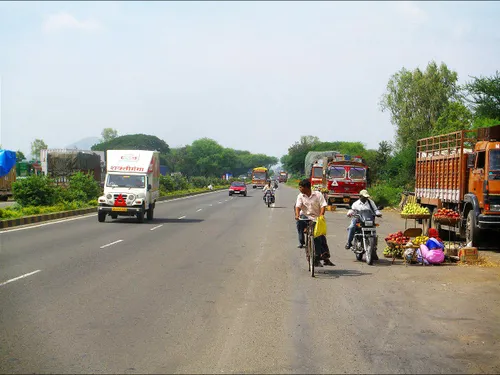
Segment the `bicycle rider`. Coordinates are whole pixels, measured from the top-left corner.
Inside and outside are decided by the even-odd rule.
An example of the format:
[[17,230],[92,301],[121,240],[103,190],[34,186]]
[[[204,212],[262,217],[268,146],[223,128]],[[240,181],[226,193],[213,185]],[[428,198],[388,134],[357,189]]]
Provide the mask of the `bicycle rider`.
[[[301,219],[301,213],[309,219],[315,222],[317,218],[324,215],[327,204],[322,193],[318,191],[312,191],[310,182],[307,178],[299,182],[299,190],[300,192],[297,197],[295,208],[295,218],[297,221],[297,228],[299,235],[300,247],[303,247],[305,243],[304,234],[304,230],[309,223]],[[329,260],[330,254],[325,235],[314,238],[314,240],[316,255],[315,267],[321,267],[324,265],[333,266],[335,265]],[[319,260],[323,260],[323,264],[322,266]]]

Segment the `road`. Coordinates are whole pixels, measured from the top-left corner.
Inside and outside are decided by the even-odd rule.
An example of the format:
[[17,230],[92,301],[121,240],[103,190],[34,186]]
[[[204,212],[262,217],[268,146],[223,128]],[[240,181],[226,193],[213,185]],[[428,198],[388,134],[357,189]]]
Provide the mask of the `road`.
[[[347,222],[344,211],[327,212],[328,239],[335,267],[319,268],[316,279],[309,276],[303,250],[298,249],[292,210],[297,191],[282,185],[277,192],[276,207],[267,209],[261,198],[261,191],[250,189],[248,197],[229,197],[226,192],[216,192],[157,204],[154,222],[140,224],[128,219],[98,223],[95,215],[0,232],[0,373],[421,373],[500,373],[500,279],[498,269],[454,266],[423,267],[394,264],[383,258],[372,267],[356,261],[354,255],[344,249]],[[401,228],[402,222],[394,213],[386,212],[379,228],[380,237]]]

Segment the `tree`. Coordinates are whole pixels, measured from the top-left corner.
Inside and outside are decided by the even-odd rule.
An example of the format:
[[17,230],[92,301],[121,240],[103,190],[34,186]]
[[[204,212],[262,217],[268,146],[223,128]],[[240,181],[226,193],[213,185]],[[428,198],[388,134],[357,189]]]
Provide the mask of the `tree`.
[[102,142],[108,142],[114,139],[118,136],[118,131],[112,128],[104,128],[101,133],[102,139],[101,143]]
[[145,150],[158,151],[164,155],[170,151],[168,144],[164,141],[153,135],[137,134],[131,134],[114,138],[106,142],[102,142],[91,147],[91,150],[97,151],[116,150],[122,149],[137,150]]
[[417,139],[430,135],[438,120],[449,105],[450,101],[457,96],[457,82],[458,76],[456,72],[452,71],[443,63],[438,67],[435,62],[431,61],[424,72],[417,68],[413,72],[403,68],[391,77],[387,85],[387,89],[379,104],[383,112],[389,111],[392,123],[396,126],[396,144],[399,149],[409,146],[413,148]]
[[488,77],[471,77],[473,80],[465,84],[463,88],[464,92],[463,96],[465,100],[470,106],[473,111],[476,118],[487,118],[500,120],[500,72],[496,71],[495,75]]
[[288,154],[281,158],[281,162],[284,166],[287,171],[294,173],[304,174],[304,161],[306,156],[308,152],[312,150],[314,146],[318,145],[320,142],[319,138],[315,136],[302,136],[299,141],[290,146],[288,150]]
[[437,121],[432,131],[432,135],[444,134],[456,131],[470,129],[472,126],[472,122],[473,114],[463,103],[456,101],[449,103]]
[[23,152],[19,150],[16,153],[16,161],[21,161],[26,159],[26,158]]
[[36,159],[40,158],[40,151],[48,148],[47,144],[41,139],[35,139],[31,144],[31,152],[32,158]]

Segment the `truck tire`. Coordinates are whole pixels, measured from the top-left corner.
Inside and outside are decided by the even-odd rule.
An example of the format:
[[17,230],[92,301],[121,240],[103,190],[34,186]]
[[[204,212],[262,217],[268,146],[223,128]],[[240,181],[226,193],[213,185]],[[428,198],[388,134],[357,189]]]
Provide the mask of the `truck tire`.
[[137,219],[138,223],[142,223],[144,222],[145,214],[143,210],[141,210],[141,211],[137,213]]
[[477,245],[478,239],[479,229],[478,231],[475,214],[473,210],[470,210],[467,216],[465,232],[466,242],[467,243],[471,242],[474,247]]
[[98,214],[98,222],[105,222],[106,217],[106,213],[104,212],[99,211]]
[[150,207],[147,211],[147,220],[149,221],[153,220],[154,214],[154,207],[150,206]]

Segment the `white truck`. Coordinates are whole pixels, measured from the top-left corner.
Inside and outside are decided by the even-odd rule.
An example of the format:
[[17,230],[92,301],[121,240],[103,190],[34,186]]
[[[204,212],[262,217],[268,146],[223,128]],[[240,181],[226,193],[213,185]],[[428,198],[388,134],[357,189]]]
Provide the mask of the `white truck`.
[[136,216],[138,221],[142,223],[146,215],[147,220],[152,220],[156,201],[159,197],[160,160],[158,151],[130,150],[108,150],[106,160],[107,172],[104,187],[104,194],[98,200],[98,222],[104,222],[108,214],[113,220],[120,216]]

